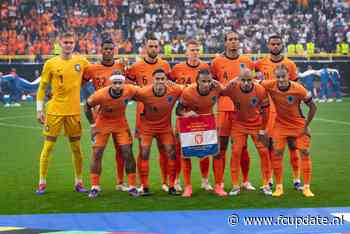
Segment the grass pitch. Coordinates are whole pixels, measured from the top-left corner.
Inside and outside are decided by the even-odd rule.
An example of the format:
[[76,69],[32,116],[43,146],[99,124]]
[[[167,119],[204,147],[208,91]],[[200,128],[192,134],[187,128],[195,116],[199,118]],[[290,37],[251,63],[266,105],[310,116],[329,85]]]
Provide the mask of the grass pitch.
[[[39,155],[42,145],[41,127],[35,119],[35,108],[33,104],[26,104],[21,107],[6,108],[0,107],[0,183],[2,190],[0,194],[0,214],[58,213],[76,212],[129,211],[217,209],[262,208],[297,207],[311,207],[350,206],[350,178],[349,173],[350,167],[350,98],[341,103],[330,103],[318,104],[318,112],[312,124],[312,142],[311,155],[313,159],[313,172],[312,187],[315,197],[306,199],[299,192],[293,191],[289,161],[289,156],[285,156],[285,196],[281,198],[264,197],[259,191],[251,192],[243,192],[240,196],[221,198],[200,189],[199,163],[193,160],[193,169],[192,180],[194,193],[192,198],[172,197],[161,191],[157,149],[153,146],[151,157],[150,186],[155,195],[149,197],[132,198],[126,193],[118,192],[114,190],[115,167],[113,146],[110,142],[105,152],[103,162],[103,174],[101,180],[103,191],[100,197],[94,200],[89,199],[86,194],[80,194],[73,192],[73,174],[70,149],[66,138],[60,136],[53,152],[49,169],[47,194],[39,196],[34,193],[37,186],[38,178]],[[91,155],[91,144],[89,140],[88,124],[84,116],[82,116],[84,129],[82,141],[82,146],[85,158],[84,165],[84,177],[86,186],[89,186],[88,168]],[[261,182],[258,155],[250,140],[251,165],[250,176],[251,182],[258,188]],[[134,125],[135,105],[129,105],[128,116],[131,127]],[[225,176],[226,190],[230,189],[230,174],[227,166]],[[209,181],[213,182],[213,174],[211,170]],[[134,146],[134,154],[138,153],[135,141]],[[230,151],[226,155],[229,160]]]

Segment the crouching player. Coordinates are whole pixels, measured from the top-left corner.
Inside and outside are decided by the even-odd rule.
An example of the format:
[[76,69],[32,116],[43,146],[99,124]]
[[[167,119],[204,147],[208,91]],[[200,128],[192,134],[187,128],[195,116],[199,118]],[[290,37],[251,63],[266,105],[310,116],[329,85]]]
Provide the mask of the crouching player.
[[247,139],[250,135],[256,147],[260,157],[261,169],[263,185],[262,190],[265,195],[271,195],[272,193],[269,185],[268,184],[271,172],[270,166],[269,153],[267,146],[268,139],[265,130],[268,118],[268,113],[267,109],[269,105],[269,101],[267,93],[261,85],[253,82],[253,75],[251,69],[243,68],[240,73],[239,79],[229,83],[221,93],[221,95],[228,96],[234,104],[235,110],[232,115],[232,125],[231,134],[232,142],[231,173],[232,183],[233,187],[229,194],[233,196],[239,195],[240,191],[239,180],[241,168],[240,164],[242,148],[247,147]]
[[[217,81],[213,80],[211,75],[207,69],[199,71],[197,76],[196,83],[189,86],[184,89],[182,94],[178,105],[176,109],[176,114],[179,116],[193,116],[207,114],[213,114],[212,108],[216,103],[221,89],[214,87],[220,84]],[[184,193],[181,195],[184,197],[191,197],[192,195],[191,174],[192,166],[190,158],[183,158],[182,160],[185,189]],[[217,195],[222,196],[228,195],[221,186],[216,186],[214,191]],[[216,180],[219,176],[215,176]],[[216,184],[219,184],[218,180]]]
[[158,69],[153,72],[153,84],[145,87],[138,90],[135,96],[135,100],[144,104],[144,109],[141,115],[140,135],[141,155],[140,165],[138,165],[142,189],[142,195],[146,196],[151,194],[149,188],[149,157],[153,138],[157,138],[158,148],[163,148],[168,158],[169,192],[170,195],[177,195],[177,192],[175,188],[176,166],[175,140],[171,122],[172,109],[182,92],[182,88],[175,84],[167,85],[167,77],[165,71],[162,69]]
[[[291,137],[296,139],[296,146],[301,158],[301,168],[304,180],[303,195],[307,197],[313,197],[314,195],[310,189],[310,185],[312,170],[312,166],[311,157],[309,152],[310,144],[310,133],[309,126],[316,112],[317,108],[312,99],[312,97],[301,84],[289,80],[289,75],[288,68],[282,64],[278,64],[274,70],[276,80],[262,81],[261,83],[270,95],[276,108],[277,116],[273,131],[274,133],[273,138],[275,153],[272,157],[272,165],[276,182],[276,191],[271,195],[278,197],[283,195],[283,157],[284,149],[288,139]],[[301,102],[303,102],[308,106],[309,110],[306,120],[301,111]]]
[[[116,143],[120,146],[120,150],[125,163],[126,172],[128,176],[129,194],[133,196],[138,196],[139,194],[135,186],[136,180],[136,164],[132,152],[132,138],[126,117],[125,116],[125,111],[129,101],[133,98],[137,90],[137,87],[131,85],[125,84],[125,77],[121,75],[114,75],[110,77],[112,84],[97,91],[91,96],[87,100],[85,113],[87,118],[91,125],[91,131],[93,142],[93,155],[90,167],[90,178],[92,186],[89,196],[91,199],[97,197],[100,191],[100,182],[99,182],[102,169],[102,156],[110,135],[117,141]],[[98,106],[98,110],[95,123],[92,112],[92,108]]]

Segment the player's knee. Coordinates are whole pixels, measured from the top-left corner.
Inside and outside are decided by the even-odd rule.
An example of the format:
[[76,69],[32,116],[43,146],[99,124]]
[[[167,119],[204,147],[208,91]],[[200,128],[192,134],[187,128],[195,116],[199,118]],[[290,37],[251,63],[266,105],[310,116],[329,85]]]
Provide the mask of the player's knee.
[[75,136],[73,137],[69,137],[69,141],[71,142],[75,142],[80,140],[81,137],[79,136]]
[[284,153],[282,149],[275,149],[275,155],[279,157],[283,157],[283,153]]
[[294,138],[287,138],[287,141],[289,149],[294,150],[298,149],[296,147],[296,139]]
[[93,155],[95,160],[97,160],[101,159],[102,156],[104,151],[104,148],[100,147],[95,147],[93,151],[94,153]]
[[57,138],[58,137],[52,136],[46,136],[45,139],[46,141],[55,142],[56,142]]
[[301,149],[303,150],[300,150],[301,157],[309,157],[310,156],[309,151],[310,150],[305,149]]
[[175,160],[176,158],[176,153],[175,146],[168,146],[170,147],[166,147],[166,151],[170,160]]
[[141,153],[141,159],[144,160],[149,160],[149,158],[150,150],[148,149],[142,148]]

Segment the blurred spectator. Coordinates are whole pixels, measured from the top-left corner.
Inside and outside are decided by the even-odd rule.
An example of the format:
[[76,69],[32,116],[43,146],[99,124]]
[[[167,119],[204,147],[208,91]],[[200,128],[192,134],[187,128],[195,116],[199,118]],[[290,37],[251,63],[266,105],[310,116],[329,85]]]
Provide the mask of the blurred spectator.
[[223,33],[234,28],[243,36],[242,42],[243,52],[250,53],[267,52],[266,41],[271,34],[278,33],[282,35],[286,45],[292,44],[302,46],[305,52],[308,42],[313,43],[315,52],[336,52],[336,45],[344,41],[350,44],[350,13],[349,2],[344,0],[224,0],[116,0],[104,1],[100,0],[36,1],[5,0],[0,2],[0,55],[30,54],[35,55],[58,54],[60,50],[56,40],[59,31],[68,28],[74,29],[78,35],[79,41],[77,51],[86,54],[94,54],[99,53],[99,47],[100,37],[103,32],[109,32],[119,46],[119,51],[123,53],[137,52],[142,51],[143,38],[148,33],[153,32],[163,45],[170,43],[172,47],[172,53],[177,53],[184,50],[181,41],[189,37],[194,38],[202,42],[205,53],[216,53],[223,50]]

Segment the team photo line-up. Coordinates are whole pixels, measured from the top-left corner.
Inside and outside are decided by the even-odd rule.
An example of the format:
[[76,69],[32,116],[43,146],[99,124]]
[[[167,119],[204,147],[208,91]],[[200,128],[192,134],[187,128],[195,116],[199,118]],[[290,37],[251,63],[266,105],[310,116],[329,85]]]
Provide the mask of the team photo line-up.
[[[199,159],[201,182],[201,188],[220,196],[235,196],[240,194],[242,189],[249,190],[257,190],[249,181],[250,157],[247,147],[247,138],[251,137],[260,158],[261,182],[260,192],[268,196],[279,197],[283,195],[283,176],[284,172],[283,157],[285,146],[289,150],[293,187],[307,197],[315,196],[310,188],[312,165],[310,153],[310,132],[309,125],[317,110],[310,92],[297,82],[297,69],[294,62],[283,56],[283,42],[279,35],[272,35],[268,41],[269,55],[254,62],[247,56],[240,53],[240,35],[234,31],[227,32],[224,37],[225,51],[211,61],[210,65],[200,60],[200,43],[195,40],[187,40],[186,61],[177,64],[171,69],[168,63],[159,56],[160,47],[157,39],[151,35],[145,38],[144,54],[143,59],[129,66],[114,59],[115,43],[106,35],[101,42],[102,60],[95,64],[90,64],[85,57],[74,53],[76,37],[70,30],[60,33],[61,54],[46,61],[43,68],[36,101],[37,119],[43,126],[44,143],[40,156],[40,174],[39,183],[36,193],[41,195],[46,193],[49,158],[62,128],[69,141],[72,153],[75,178],[74,188],[76,192],[87,193],[90,198],[98,197],[101,191],[100,182],[102,167],[102,157],[110,135],[112,136],[115,151],[116,171],[116,189],[127,192],[133,197],[152,195],[149,183],[149,162],[152,140],[156,139],[158,149],[162,189],[170,195],[192,196],[191,172],[192,168],[191,157],[184,157],[181,150],[179,120],[187,118],[187,121],[200,116],[208,116],[216,121],[218,150],[216,154]],[[81,132],[80,101],[80,90],[88,85],[92,84],[96,90],[86,100],[84,112],[91,126],[92,155],[90,163],[90,190],[85,189],[82,178],[83,166],[83,156],[80,144]],[[139,141],[138,154],[134,157],[132,149],[133,138],[125,112],[131,100],[136,102],[136,121],[134,138]],[[224,186],[224,174],[227,162],[229,164],[232,188],[226,193]],[[213,186],[208,182],[211,159],[214,181]],[[171,120],[174,107],[177,116],[175,130],[173,130]],[[225,158],[230,139],[232,143],[230,162]],[[308,115],[304,117],[300,107],[303,102],[308,108]],[[47,87],[51,87],[48,101],[45,105]],[[183,189],[179,183],[180,171],[183,175]],[[127,183],[124,182],[124,171],[127,176]],[[213,108],[217,104],[215,116]]]

